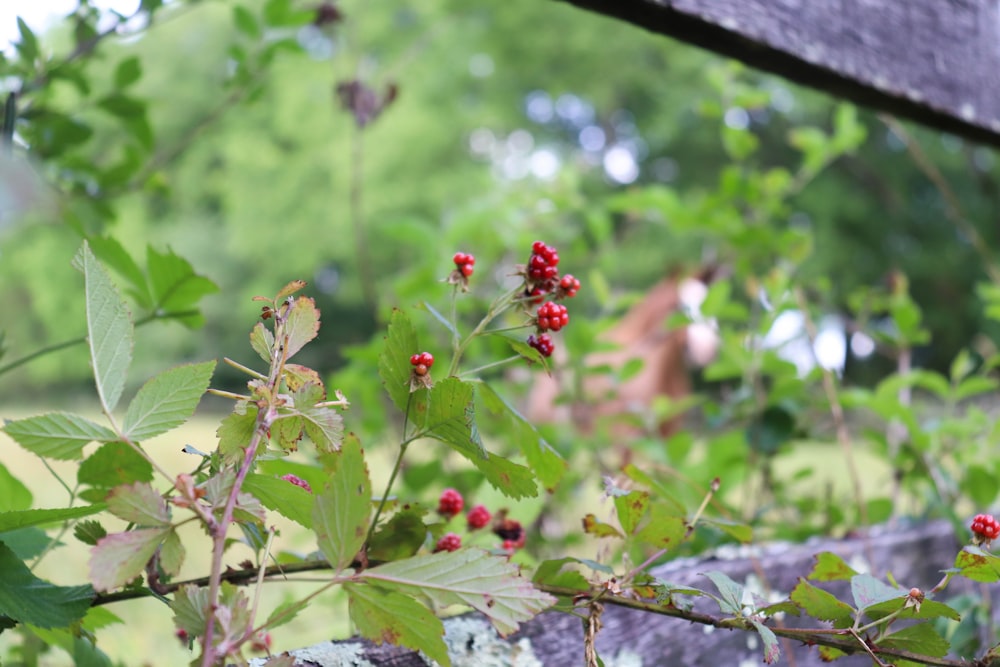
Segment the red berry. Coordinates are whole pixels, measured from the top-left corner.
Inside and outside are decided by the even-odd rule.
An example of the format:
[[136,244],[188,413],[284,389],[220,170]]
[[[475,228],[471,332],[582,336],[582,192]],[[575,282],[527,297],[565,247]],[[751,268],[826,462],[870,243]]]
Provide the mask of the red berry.
[[569,323],[569,317],[565,306],[551,302],[547,302],[538,308],[536,318],[536,322],[539,332],[544,332],[549,330],[558,331]]
[[549,334],[542,334],[538,336],[531,335],[528,337],[527,344],[538,351],[542,356],[547,357],[551,356],[554,351],[554,345]]
[[419,364],[420,364],[420,354],[415,354],[410,357],[410,361],[411,365],[415,366]]
[[467,525],[470,530],[474,530],[482,528],[489,524],[492,517],[490,513],[484,505],[475,505],[467,514]]
[[986,514],[977,514],[974,518],[970,527],[973,533],[978,537],[987,540],[993,540],[1000,536],[1000,523],[992,515]]
[[548,246],[542,241],[538,240],[532,244],[532,252],[535,254],[541,254]]
[[464,506],[464,500],[461,494],[456,490],[452,488],[446,488],[441,494],[439,500],[438,513],[446,517],[450,518],[460,513]]
[[566,297],[574,297],[580,288],[580,281],[570,274],[567,274],[560,279],[559,288]]
[[460,267],[461,273],[466,277],[471,276],[474,271],[473,265],[471,263],[465,264]]
[[419,364],[414,367],[414,373],[419,376],[425,376],[428,372],[428,367],[424,364]]
[[448,533],[439,539],[435,547],[434,553],[444,551],[453,552],[457,550],[461,547],[461,537],[454,533]]
[[304,489],[310,493],[312,493],[312,489],[308,482],[304,480],[293,474],[289,473],[282,476],[281,475],[281,479],[290,483],[294,485]]
[[421,353],[412,355],[410,358],[411,365],[416,366],[422,365],[430,369],[434,362],[434,356],[427,352],[423,352]]

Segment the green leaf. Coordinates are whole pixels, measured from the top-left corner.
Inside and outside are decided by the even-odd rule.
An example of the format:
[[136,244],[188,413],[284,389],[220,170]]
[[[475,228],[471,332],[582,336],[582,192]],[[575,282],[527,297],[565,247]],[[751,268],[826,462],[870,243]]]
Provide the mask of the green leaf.
[[266,623],[267,628],[270,629],[286,624],[291,621],[303,610],[310,606],[311,600],[303,599],[279,604],[272,612],[269,616]]
[[321,493],[316,495],[312,515],[319,548],[337,574],[350,564],[364,543],[369,526],[371,510],[371,485],[360,442],[354,437],[348,437],[340,451],[335,457],[329,481]]
[[[23,561],[35,558],[53,545],[53,539],[42,529],[34,526],[0,533],[0,542],[5,544]],[[61,542],[55,543],[61,545]]]
[[950,647],[949,642],[939,635],[932,625],[928,623],[922,623],[904,628],[883,638],[877,642],[880,648],[888,648],[908,651],[915,654],[936,657],[942,657],[947,654]]
[[25,510],[31,507],[32,501],[32,495],[28,488],[19,480],[12,475],[4,465],[0,462],[0,513],[5,512],[21,510]]
[[218,451],[226,462],[232,463],[239,459],[243,449],[249,445],[256,429],[257,409],[256,405],[239,402],[232,413],[223,419],[217,431],[217,435],[219,439]]
[[540,365],[545,373],[550,374],[551,371],[548,359],[542,355],[538,350],[530,346],[523,340],[507,336],[502,336],[515,353],[516,353],[530,362],[535,363]]
[[858,574],[855,570],[848,565],[841,557],[831,552],[822,552],[815,555],[816,563],[811,573],[807,576],[810,580],[823,581],[849,580]]
[[599,538],[608,537],[614,537],[623,538],[624,536],[614,527],[597,519],[594,514],[590,513],[584,516],[582,521],[584,533],[592,535]]
[[[195,273],[189,262],[175,254],[172,250],[162,253],[157,252],[152,246],[147,246],[147,264],[150,288],[155,309],[169,312],[181,312],[194,308],[203,296],[217,292],[218,288],[214,282]],[[199,313],[176,318],[179,322],[191,328],[199,326],[203,323],[204,317]]]
[[569,557],[543,561],[537,568],[532,579],[536,583],[543,583],[551,586],[555,586],[583,591],[589,590],[590,586],[586,578],[579,572],[566,566],[579,564],[576,558]]
[[634,490],[624,495],[615,496],[613,500],[619,521],[626,535],[631,535],[636,529],[640,521],[645,515],[649,508],[650,494],[643,491]]
[[98,513],[107,509],[103,502],[92,505],[68,508],[42,509],[34,509],[0,513],[0,533],[29,526],[50,524],[59,522],[60,523]]
[[717,600],[723,613],[738,616],[742,615],[744,587],[738,584],[725,574],[719,571],[704,572],[703,575],[710,579],[719,591],[721,596]]
[[139,116],[145,116],[147,109],[147,105],[144,101],[119,93],[112,93],[99,100],[97,104],[101,108],[111,114],[121,119],[125,120]]
[[286,360],[290,358],[318,335],[320,324],[320,311],[316,308],[314,299],[307,297],[298,297],[289,311],[285,327],[287,338]]
[[39,47],[37,38],[25,21],[21,17],[17,17],[17,23],[20,39],[14,45],[18,52],[21,59],[30,65],[39,55]]
[[131,441],[143,441],[169,431],[185,422],[192,416],[208,386],[215,367],[215,360],[196,364],[187,364],[169,370],[147,381],[130,403],[124,419],[123,428]]
[[303,418],[302,427],[307,435],[321,453],[329,453],[337,451],[340,447],[343,440],[343,419],[339,412],[329,407],[319,407],[315,406],[325,398],[323,387],[311,382],[305,384],[293,393],[295,412]]
[[897,618],[908,619],[921,619],[946,618],[956,621],[961,621],[960,613],[943,603],[928,599],[923,600],[919,605],[919,611],[917,611],[918,605],[912,604],[906,608],[907,603],[910,602],[908,591],[897,591],[898,595],[892,599],[869,606],[864,611],[873,619],[880,619],[890,614],[899,612]]
[[312,517],[313,496],[308,491],[285,480],[267,475],[249,474],[246,478],[242,487],[243,491],[256,497],[265,507],[278,513],[308,529],[313,528]]
[[798,583],[790,595],[790,599],[794,602],[806,613],[816,619],[831,622],[838,628],[846,628],[852,624],[855,610],[832,594],[809,583],[804,579],[800,578]]
[[186,553],[185,548],[175,528],[172,528],[161,546],[159,562],[160,566],[166,574],[172,577],[179,574],[185,558]]
[[705,525],[711,526],[720,530],[737,540],[744,543],[750,543],[753,539],[753,529],[750,525],[719,519],[711,519],[702,517],[699,522]]
[[109,267],[128,281],[127,293],[132,296],[141,307],[151,309],[153,305],[144,273],[118,240],[110,236],[89,236],[88,241],[92,251],[101,263]]
[[985,551],[978,547],[966,546],[957,554],[954,567],[960,575],[977,582],[991,583],[1000,581],[1000,557]]
[[778,661],[781,652],[779,643],[777,637],[771,629],[758,620],[751,617],[750,621],[762,639],[764,660],[765,664],[773,664]]
[[410,557],[416,554],[419,549],[427,538],[428,529],[422,520],[427,511],[420,507],[412,506],[397,512],[381,527],[375,532],[369,545],[367,554],[370,561],[392,561]]
[[109,429],[78,416],[66,413],[50,413],[14,421],[7,421],[3,429],[8,435],[26,449],[42,457],[64,460],[81,459],[83,447],[94,441],[113,441],[118,439],[115,433]]
[[250,335],[250,343],[252,348],[264,361],[269,363],[271,360],[271,356],[274,344],[274,337],[271,331],[261,322],[257,322],[252,329]]
[[851,579],[851,589],[855,604],[858,609],[862,610],[870,606],[900,597],[901,591],[883,582],[868,574],[863,573],[857,575]]
[[90,606],[95,592],[90,586],[57,586],[36,577],[12,550],[0,542],[0,615],[42,628],[67,627],[83,618]]
[[91,251],[86,240],[74,260],[74,266],[84,274],[86,287],[87,339],[98,392],[102,403],[109,411],[114,409],[122,393],[131,359],[133,340],[133,327],[128,310],[117,289]]
[[[173,621],[176,627],[184,630],[192,637],[197,637],[204,633],[206,622],[206,612],[208,605],[208,588],[191,585],[185,585],[178,589],[175,594],[170,606],[174,613]],[[220,588],[219,607],[227,607],[233,610],[233,615],[241,615],[245,613],[247,599],[238,588],[229,582],[222,582]]]
[[687,534],[687,521],[682,517],[672,515],[668,506],[661,504],[651,505],[650,518],[634,537],[642,542],[660,548],[675,548],[681,544]]
[[444,667],[450,667],[451,663],[444,639],[443,623],[424,606],[411,597],[379,586],[347,583],[345,589],[349,598],[349,611],[351,619],[361,635],[377,644],[388,643],[420,651]]
[[252,13],[244,7],[236,4],[233,8],[233,21],[238,30],[242,32],[250,38],[257,41],[261,36],[260,26]]
[[378,566],[359,573],[357,578],[376,582],[380,585],[408,594],[428,597],[435,605],[446,606],[455,604],[468,605],[487,616],[500,634],[505,637],[516,631],[520,622],[526,621],[555,603],[555,598],[534,588],[531,583],[520,576],[518,565],[479,549],[462,549],[454,552],[443,552],[415,557]]
[[107,535],[107,531],[98,521],[92,520],[78,522],[74,528],[74,537],[85,544],[92,546],[96,545],[99,540]]
[[134,484],[116,487],[107,498],[107,506],[109,511],[116,516],[139,526],[156,527],[162,527],[170,525],[170,513],[164,499],[149,483],[138,482]]
[[90,568],[90,578],[95,590],[105,592],[121,587],[141,574],[144,568],[160,545],[172,530],[168,528],[149,528],[111,534],[102,539],[91,549]]
[[138,482],[150,482],[153,478],[153,468],[151,463],[144,458],[131,447],[121,442],[112,442],[104,445],[80,464],[77,473],[77,480],[82,485],[88,485],[104,492],[120,485]]
[[115,70],[114,77],[114,84],[116,88],[121,89],[128,87],[137,82],[142,77],[142,67],[140,59],[136,56],[131,56],[120,61]]
[[531,469],[545,488],[551,490],[559,483],[567,469],[567,463],[539,433],[535,427],[512,405],[508,402],[487,383],[478,383],[476,387],[476,395],[489,412],[504,419],[508,428],[509,437],[513,439],[519,447]]
[[400,309],[393,309],[390,319],[384,346],[378,360],[378,373],[389,396],[399,410],[405,412],[410,398],[410,378],[412,367],[409,362],[410,356],[418,352],[416,332],[408,316]]

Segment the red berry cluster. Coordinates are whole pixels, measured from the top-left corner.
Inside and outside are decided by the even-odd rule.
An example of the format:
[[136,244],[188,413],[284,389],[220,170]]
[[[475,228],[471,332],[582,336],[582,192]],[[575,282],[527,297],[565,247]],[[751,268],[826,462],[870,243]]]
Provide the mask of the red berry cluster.
[[558,287],[556,298],[563,296],[570,298],[575,297],[581,285],[579,280],[575,278],[572,274],[567,274],[561,278]]
[[554,350],[554,345],[551,337],[547,334],[540,334],[539,336],[529,335],[527,342],[529,346],[535,349],[544,357],[550,357]]
[[438,509],[438,513],[445,517],[450,518],[460,513],[464,506],[464,500],[460,492],[452,488],[446,488],[442,493],[439,499]]
[[547,331],[558,331],[568,324],[569,318],[566,307],[562,305],[551,302],[547,302],[538,308],[536,319],[537,328],[540,333]]
[[467,278],[471,276],[474,270],[475,258],[472,254],[457,252],[453,257],[453,261],[456,266],[456,270],[460,272],[463,276]]
[[410,358],[410,362],[414,369],[414,373],[419,376],[426,376],[435,361],[433,355],[428,352],[423,352],[421,353],[412,355]]
[[970,527],[976,539],[980,541],[991,541],[1000,536],[1000,523],[992,515],[986,514],[977,514],[973,519]]
[[460,536],[454,533],[447,533],[438,540],[434,549],[435,553],[443,551],[453,552],[458,550],[461,546],[462,542]]
[[466,514],[467,525],[470,530],[475,530],[480,529],[488,525],[492,517],[488,509],[482,505],[476,505]]
[[527,267],[527,274],[529,279],[535,283],[543,283],[555,279],[558,275],[559,255],[555,248],[546,244],[541,241],[535,241],[532,246],[532,254],[529,259]]

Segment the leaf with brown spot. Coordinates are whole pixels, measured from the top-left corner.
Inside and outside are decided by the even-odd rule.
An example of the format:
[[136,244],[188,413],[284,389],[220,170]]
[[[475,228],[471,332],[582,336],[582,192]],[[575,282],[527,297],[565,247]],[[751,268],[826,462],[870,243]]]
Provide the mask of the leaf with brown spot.
[[624,537],[617,529],[610,525],[599,521],[594,514],[588,514],[582,519],[584,533],[600,537],[616,537],[620,538]]
[[302,289],[307,285],[306,281],[299,279],[288,282],[278,293],[273,301],[279,302],[298,291]]
[[385,642],[423,652],[438,663],[446,667],[451,665],[443,637],[444,631],[442,622],[424,606],[410,596],[378,586],[361,583],[346,583],[344,587],[349,597],[349,615],[361,635],[377,644]]
[[306,344],[318,335],[320,324],[320,313],[313,299],[308,297],[299,297],[289,311],[285,327],[285,332],[288,338],[286,359],[290,359],[295,354]]
[[337,574],[350,564],[363,545],[369,525],[371,510],[371,485],[360,442],[355,436],[351,435],[346,438],[340,451],[331,457],[333,464],[329,481],[315,498],[312,515],[314,529],[320,549]]

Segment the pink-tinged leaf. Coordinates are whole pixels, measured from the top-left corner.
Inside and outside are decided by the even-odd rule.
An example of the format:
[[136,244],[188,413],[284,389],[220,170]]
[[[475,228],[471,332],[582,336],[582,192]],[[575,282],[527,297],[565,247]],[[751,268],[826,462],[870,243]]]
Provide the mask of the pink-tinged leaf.
[[442,622],[423,605],[410,596],[376,586],[349,583],[344,585],[349,597],[349,611],[351,619],[361,635],[377,644],[388,643],[421,651],[443,667],[450,667],[451,663],[444,640],[444,628]]
[[290,359],[295,354],[306,344],[318,335],[320,323],[320,312],[316,307],[313,299],[308,297],[298,297],[288,314],[285,329],[288,338],[286,355],[286,359]]
[[555,603],[556,599],[550,595],[534,588],[530,581],[520,576],[519,566],[480,549],[461,549],[454,552],[443,552],[415,557],[382,565],[359,573],[357,577],[410,595],[427,597],[437,605],[444,606],[458,604],[471,606],[488,617],[502,637],[518,631],[519,623],[529,620]]
[[151,485],[145,482],[137,482],[130,485],[119,486],[112,490],[107,499],[108,510],[116,516],[139,526],[159,527],[170,525],[170,514],[164,499]]
[[780,646],[777,637],[771,629],[759,621],[751,618],[750,621],[761,637],[764,648],[764,662],[767,664],[773,664],[777,662],[780,656]]
[[275,296],[275,302],[279,302],[302,289],[307,285],[306,281],[299,279],[288,282]]
[[311,368],[297,364],[286,364],[283,369],[283,376],[290,391],[296,392],[302,387],[308,384],[318,386],[321,390],[321,400],[326,399],[326,391],[319,373]]
[[337,411],[328,407],[316,407],[325,397],[325,392],[322,385],[307,383],[294,392],[295,411],[303,417],[302,426],[304,431],[320,452],[329,453],[337,451],[340,447],[343,439],[343,418]]
[[153,555],[157,548],[170,532],[170,528],[150,528],[109,535],[103,538],[91,549],[90,570],[91,583],[96,591],[104,592],[119,588],[141,574],[145,566]]

